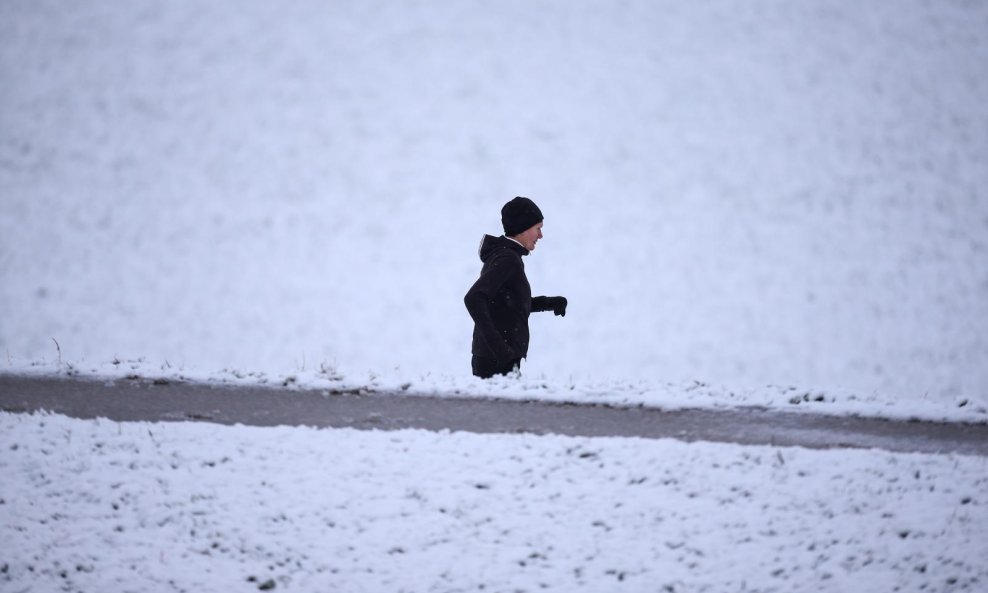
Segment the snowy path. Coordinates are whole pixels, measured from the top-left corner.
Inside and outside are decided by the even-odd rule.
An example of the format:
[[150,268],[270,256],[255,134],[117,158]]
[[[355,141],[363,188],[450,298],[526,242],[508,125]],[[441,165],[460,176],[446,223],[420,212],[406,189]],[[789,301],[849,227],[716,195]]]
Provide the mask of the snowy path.
[[392,430],[411,428],[489,433],[518,433],[659,438],[673,438],[688,442],[705,441],[758,445],[797,446],[813,448],[876,448],[899,452],[952,453],[988,456],[988,424],[890,421],[882,419],[776,412],[750,408],[715,410],[666,410],[466,398],[435,397],[375,392],[334,392],[155,381],[147,379],[101,381],[88,379],[0,375],[0,409],[11,412],[45,410],[79,418],[105,417],[116,421],[199,421],[260,426],[295,425]]

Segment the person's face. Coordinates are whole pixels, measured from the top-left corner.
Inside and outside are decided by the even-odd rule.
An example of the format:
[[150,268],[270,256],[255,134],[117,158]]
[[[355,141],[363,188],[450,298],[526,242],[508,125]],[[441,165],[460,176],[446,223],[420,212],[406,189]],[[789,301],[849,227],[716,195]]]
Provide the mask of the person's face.
[[530,251],[534,250],[537,242],[544,237],[541,231],[544,222],[539,222],[515,237],[515,239]]

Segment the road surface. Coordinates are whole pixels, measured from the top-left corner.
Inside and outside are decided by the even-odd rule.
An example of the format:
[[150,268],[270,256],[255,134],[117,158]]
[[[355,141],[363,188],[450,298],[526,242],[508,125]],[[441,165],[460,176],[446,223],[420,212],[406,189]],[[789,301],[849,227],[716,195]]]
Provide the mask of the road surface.
[[816,448],[876,448],[900,452],[953,453],[988,456],[988,424],[901,421],[773,411],[755,408],[666,410],[650,408],[470,398],[457,398],[375,392],[336,392],[219,385],[146,379],[99,380],[82,378],[0,375],[0,409],[10,412],[29,412],[44,410],[78,418],[102,417],[119,421],[199,421],[260,426],[293,425],[389,430],[409,428],[494,433],[521,433],[654,438]]

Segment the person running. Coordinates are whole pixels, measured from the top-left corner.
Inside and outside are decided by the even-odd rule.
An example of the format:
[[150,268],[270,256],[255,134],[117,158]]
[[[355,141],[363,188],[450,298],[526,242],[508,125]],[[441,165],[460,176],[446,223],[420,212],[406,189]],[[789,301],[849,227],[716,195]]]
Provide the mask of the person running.
[[504,235],[497,237],[485,234],[478,253],[483,264],[479,277],[464,296],[464,303],[474,322],[472,346],[472,373],[484,379],[506,374],[520,368],[521,360],[527,357],[529,342],[529,330],[528,319],[531,312],[553,311],[557,316],[565,316],[568,299],[558,296],[532,296],[522,257],[529,255],[542,238],[543,216],[537,205],[527,197],[515,197],[502,207],[501,216]]

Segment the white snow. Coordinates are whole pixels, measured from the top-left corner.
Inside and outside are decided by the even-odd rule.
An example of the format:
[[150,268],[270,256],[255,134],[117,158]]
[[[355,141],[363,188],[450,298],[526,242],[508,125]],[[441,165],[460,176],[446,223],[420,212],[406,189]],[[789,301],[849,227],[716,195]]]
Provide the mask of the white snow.
[[[0,372],[120,377],[133,375],[309,388],[357,387],[420,394],[565,400],[679,407],[761,406],[802,411],[984,422],[988,414],[988,76],[988,3],[959,0],[619,2],[604,1],[258,2],[5,0],[0,7]],[[200,590],[479,591],[979,591],[988,586],[987,458],[848,450],[819,451],[636,439],[128,423],[0,413],[0,591],[139,591]],[[461,298],[480,270],[475,248],[482,233],[498,233],[500,205],[517,194],[532,197],[546,214],[545,238],[525,264],[535,293],[569,297],[567,317],[532,316],[532,347],[521,376],[482,382],[469,376],[470,321]]]
[[339,430],[113,422],[71,419],[57,415],[0,415],[0,535],[6,543],[0,561],[0,589],[7,591],[249,591],[269,583],[285,591],[817,591],[983,591],[988,581],[988,458],[857,450],[820,451],[642,439]]
[[0,362],[7,372],[68,363],[87,371],[121,358],[192,373],[234,372],[282,375],[326,363],[355,383],[374,377],[438,387],[468,378],[471,324],[461,298],[480,269],[475,247],[482,232],[499,232],[498,208],[517,193],[535,198],[546,214],[545,239],[526,263],[535,293],[569,297],[567,317],[535,316],[525,377],[562,389],[621,384],[724,386],[724,393],[753,393],[771,385],[892,404],[984,407],[988,383],[988,166],[988,110],[988,4],[881,0],[861,6],[835,0],[677,3],[663,2],[332,2],[83,2],[12,0],[0,6]]

